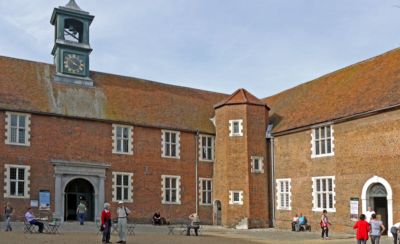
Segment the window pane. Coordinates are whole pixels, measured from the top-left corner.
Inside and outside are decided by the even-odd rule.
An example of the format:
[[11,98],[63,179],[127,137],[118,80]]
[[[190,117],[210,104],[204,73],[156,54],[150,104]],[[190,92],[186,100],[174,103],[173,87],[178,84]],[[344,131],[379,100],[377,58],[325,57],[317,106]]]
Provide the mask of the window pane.
[[24,182],[23,181],[21,182],[22,181],[18,182],[18,196],[23,196],[24,194]]
[[207,159],[207,149],[204,147],[202,151],[202,157],[203,159]]
[[319,139],[319,128],[315,129],[314,130],[315,139]]
[[316,181],[316,189],[319,193],[320,190],[321,192],[320,181],[318,178]]
[[327,208],[327,200],[326,202],[327,198],[326,193],[323,193],[322,196],[322,206],[323,208]]
[[116,194],[117,194],[116,198],[118,199],[116,200],[122,200],[122,187],[117,187],[117,189],[115,190],[117,190]]
[[202,203],[207,203],[207,192],[202,192]]
[[326,191],[326,180],[324,179],[320,180],[322,181],[322,191]]
[[239,201],[239,193],[235,192],[234,195],[234,200],[235,202]]
[[254,159],[254,169],[257,170],[259,169],[259,160],[258,159]]
[[129,152],[129,141],[128,140],[124,140],[123,143],[123,152]]
[[26,170],[21,168],[19,169],[18,170],[18,179],[20,180],[24,180],[25,171]]
[[10,194],[12,195],[16,195],[16,183],[14,182],[10,182]]
[[18,142],[21,143],[25,143],[25,129],[21,129],[20,127],[18,135]]
[[122,150],[122,145],[121,147],[122,140],[118,139],[117,140],[117,152],[121,152]]
[[165,178],[165,186],[166,188],[170,188],[170,178]]
[[202,183],[202,189],[205,190],[207,189],[207,181],[203,180]]
[[17,142],[17,128],[11,128],[10,135],[11,133],[10,140],[12,142]]
[[284,182],[286,183],[285,186],[285,192],[289,192],[289,182],[288,181]]
[[129,175],[123,175],[123,185],[125,186],[129,186]]
[[19,127],[25,127],[25,116],[21,116],[23,115],[17,117],[19,117]]
[[169,144],[165,144],[165,156],[171,156],[170,144],[169,146]]
[[171,133],[171,141],[172,143],[176,143],[176,133]]
[[165,193],[165,201],[169,202],[170,200],[170,190],[166,190]]
[[16,173],[17,169],[15,168],[10,168],[10,179],[14,179],[15,181],[16,177]]
[[175,157],[176,155],[176,146],[177,145],[173,144],[171,146],[171,155],[169,155]]
[[331,153],[331,141],[329,138],[327,141],[327,153]]
[[122,175],[117,175],[116,178],[116,184],[118,185],[122,185]]
[[234,122],[233,125],[233,133],[237,134],[238,132],[239,134],[239,123],[238,122]]
[[202,146],[205,147],[206,145],[206,140],[207,138],[206,137],[202,137]]
[[285,203],[285,207],[289,207],[289,194],[285,194],[285,201],[286,199]]
[[171,188],[176,188],[176,178],[172,178],[171,181]]
[[281,207],[285,207],[285,199],[283,198],[285,198],[284,194],[280,194],[281,197],[280,202]]
[[322,140],[323,139],[325,138],[325,127],[321,127],[321,136],[320,134]]
[[332,185],[332,179],[328,179],[328,191],[332,191],[333,186]]
[[325,154],[326,153],[325,148],[325,140],[321,140],[321,154]]
[[327,126],[326,129],[326,137],[328,138],[332,137],[331,136],[330,126]]
[[207,203],[211,204],[209,203],[211,203],[211,194],[212,194],[210,190],[208,193],[207,191]]
[[17,120],[18,118],[17,117],[19,116],[15,115],[11,115],[11,126],[17,126]]
[[122,128],[120,127],[116,127],[116,134],[117,138],[121,138],[122,136]]
[[315,154],[318,155],[320,154],[320,150],[319,141],[316,141],[315,144]]
[[165,132],[165,142],[168,143],[170,142],[170,133],[169,132]]
[[128,199],[128,188],[125,187],[123,190],[124,190],[124,195],[123,199],[126,200]]
[[123,128],[123,138],[128,138],[129,136],[129,128]]
[[171,190],[171,202],[176,202],[176,190]]
[[207,181],[207,189],[210,190],[211,190],[211,180]]
[[208,141],[207,145],[208,147],[212,147],[212,137],[207,137],[207,141]]

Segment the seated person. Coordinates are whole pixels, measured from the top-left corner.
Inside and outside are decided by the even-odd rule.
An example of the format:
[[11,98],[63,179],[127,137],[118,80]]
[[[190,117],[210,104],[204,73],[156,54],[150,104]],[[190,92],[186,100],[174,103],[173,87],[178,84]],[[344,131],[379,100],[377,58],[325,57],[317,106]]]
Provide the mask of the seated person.
[[200,221],[199,217],[197,213],[192,213],[189,217],[190,223],[191,224],[187,226],[187,236],[191,235],[190,234],[190,229],[194,229],[196,237],[197,235],[198,237],[198,230],[200,226]]
[[43,233],[44,224],[41,222],[37,221],[31,210],[30,206],[27,210],[27,212],[25,214],[25,220],[31,224],[32,225],[37,225],[39,228],[39,233]]
[[153,224],[156,225],[160,225],[162,224],[161,220],[161,216],[159,211],[158,211],[154,213],[153,218]]
[[303,226],[305,231],[306,229],[307,221],[306,217],[301,214],[303,213],[300,213],[300,215],[298,219],[298,224],[297,222],[295,229],[296,227],[296,231],[300,231]]
[[298,214],[296,214],[293,218],[291,223],[292,231],[295,231],[295,227],[298,222]]

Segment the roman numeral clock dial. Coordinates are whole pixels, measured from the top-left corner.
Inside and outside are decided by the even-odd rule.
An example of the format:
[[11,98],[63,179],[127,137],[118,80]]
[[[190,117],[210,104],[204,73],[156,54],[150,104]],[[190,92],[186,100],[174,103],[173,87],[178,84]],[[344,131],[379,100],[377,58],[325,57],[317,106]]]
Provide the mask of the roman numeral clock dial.
[[64,56],[64,68],[66,72],[73,74],[84,75],[85,71],[85,63],[81,56],[80,55],[72,54],[68,54]]

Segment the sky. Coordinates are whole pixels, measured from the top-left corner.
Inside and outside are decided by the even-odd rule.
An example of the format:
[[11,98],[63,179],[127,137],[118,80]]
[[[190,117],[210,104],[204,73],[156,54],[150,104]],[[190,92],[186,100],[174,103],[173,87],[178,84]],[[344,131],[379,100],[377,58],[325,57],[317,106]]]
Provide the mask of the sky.
[[[90,31],[90,43],[93,51],[90,57],[90,70],[141,78],[170,84],[230,94],[239,88],[244,88],[260,98],[267,97],[339,69],[383,53],[399,46],[400,40],[400,0],[150,0],[76,0],[77,4],[84,10],[95,16]],[[48,63],[53,63],[51,52],[54,42],[54,28],[49,22],[54,7],[67,5],[68,0],[0,0],[0,55]]]

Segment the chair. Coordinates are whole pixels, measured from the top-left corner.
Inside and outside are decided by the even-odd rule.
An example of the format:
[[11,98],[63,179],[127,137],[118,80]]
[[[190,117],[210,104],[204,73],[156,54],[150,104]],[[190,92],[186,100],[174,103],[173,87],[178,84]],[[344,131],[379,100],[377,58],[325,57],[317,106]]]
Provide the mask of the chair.
[[24,218],[24,233],[27,233],[28,232],[32,234],[36,232],[38,232],[38,231],[35,226],[36,225],[33,225],[30,223]]
[[51,222],[48,223],[48,232],[52,234],[61,234],[59,230],[59,229],[61,225],[61,219],[59,218],[53,218]]
[[98,217],[95,219],[95,223],[97,228],[97,234],[101,233],[100,229],[101,225],[101,219],[102,218]]
[[135,237],[135,231],[134,233],[135,228],[135,224],[133,223],[128,223],[127,226],[127,231],[128,235],[134,235]]

